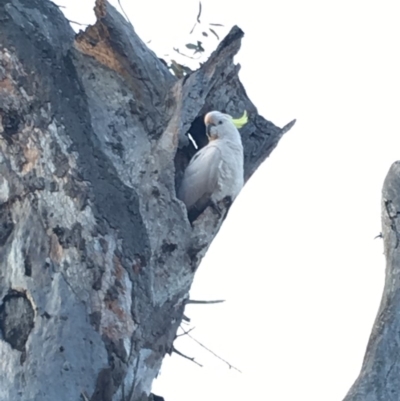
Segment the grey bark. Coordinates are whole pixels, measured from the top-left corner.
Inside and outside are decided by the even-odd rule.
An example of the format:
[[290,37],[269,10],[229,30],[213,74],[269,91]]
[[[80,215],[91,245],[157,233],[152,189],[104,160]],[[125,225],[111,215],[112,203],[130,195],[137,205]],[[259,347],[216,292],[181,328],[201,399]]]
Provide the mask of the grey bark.
[[386,260],[386,274],[383,294],[381,302],[368,344],[360,374],[344,400],[349,401],[400,401],[400,316],[399,312],[400,300],[400,248],[399,244],[400,236],[400,162],[396,161],[391,167],[384,182],[382,193],[382,232],[384,244],[384,252]]
[[259,116],[238,78],[239,66],[232,64],[244,32],[235,26],[202,68],[178,81],[138,37],[131,26],[105,1],[96,1],[97,23],[76,37],[60,10],[48,0],[0,0],[0,400],[53,400],[132,401],[146,399],[166,353],[170,353],[197,267],[222,223],[222,218],[209,208],[190,226],[183,203],[177,200],[175,188],[189,159],[195,150],[186,136],[189,130],[200,144],[205,141],[201,118],[205,112],[216,109],[238,116],[246,109],[251,120],[242,131],[245,154],[245,174],[247,180],[295,121],[281,129]]

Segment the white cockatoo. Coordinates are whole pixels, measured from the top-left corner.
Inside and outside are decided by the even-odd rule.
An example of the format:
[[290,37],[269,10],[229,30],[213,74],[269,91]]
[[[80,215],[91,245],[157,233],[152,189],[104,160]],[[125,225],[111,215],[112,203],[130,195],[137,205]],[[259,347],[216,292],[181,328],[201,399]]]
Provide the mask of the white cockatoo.
[[244,184],[244,170],[243,166],[244,160],[243,148],[240,134],[238,129],[247,123],[247,112],[240,119],[234,119],[229,115],[217,111],[213,111],[206,114],[204,120],[209,143],[194,155],[186,169],[177,195],[186,205],[190,221],[193,215],[198,216],[210,203],[215,205],[222,200],[229,197],[232,202],[239,193]]

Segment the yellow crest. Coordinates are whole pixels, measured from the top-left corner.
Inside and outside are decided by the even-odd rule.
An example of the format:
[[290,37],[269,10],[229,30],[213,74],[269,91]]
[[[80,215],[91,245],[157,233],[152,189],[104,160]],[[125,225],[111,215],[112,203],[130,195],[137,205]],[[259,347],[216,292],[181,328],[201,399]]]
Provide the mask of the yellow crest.
[[242,117],[241,117],[237,119],[232,118],[233,124],[234,124],[236,128],[240,129],[241,128],[248,122],[248,118],[247,111],[245,110]]

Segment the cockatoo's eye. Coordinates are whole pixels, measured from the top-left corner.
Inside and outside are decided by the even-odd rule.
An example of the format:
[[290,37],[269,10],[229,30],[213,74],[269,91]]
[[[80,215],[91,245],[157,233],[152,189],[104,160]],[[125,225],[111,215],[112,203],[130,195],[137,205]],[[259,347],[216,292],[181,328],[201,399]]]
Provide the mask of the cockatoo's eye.
[[224,123],[220,120],[218,122],[218,124],[222,125],[220,124]]

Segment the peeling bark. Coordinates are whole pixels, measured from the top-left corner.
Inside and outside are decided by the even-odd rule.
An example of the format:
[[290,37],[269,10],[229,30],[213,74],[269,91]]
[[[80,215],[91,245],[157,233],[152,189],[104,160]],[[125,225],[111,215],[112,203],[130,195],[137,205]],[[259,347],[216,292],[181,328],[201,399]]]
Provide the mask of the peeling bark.
[[398,311],[400,303],[400,248],[399,244],[400,232],[400,162],[396,161],[391,167],[384,182],[382,193],[382,231],[384,243],[384,250],[386,261],[386,273],[385,284],[382,299],[369,341],[365,355],[362,368],[359,376],[343,401],[396,401],[400,399],[400,388],[399,384],[400,370],[400,359],[399,355],[400,343],[400,317]]
[[201,116],[214,108],[237,116],[247,109],[251,121],[242,129],[246,180],[267,157],[294,122],[281,129],[259,116],[238,78],[239,66],[232,64],[244,32],[235,26],[203,66],[179,81],[139,38],[131,26],[105,1],[96,1],[97,23],[76,37],[58,7],[46,0],[0,0],[0,371],[0,399],[55,401],[89,399],[93,401],[133,401],[146,399],[166,353],[170,353],[196,269],[223,221],[209,208],[190,226],[183,203],[177,200],[175,189],[190,158],[195,151],[186,135],[190,131],[200,145],[205,143]]

